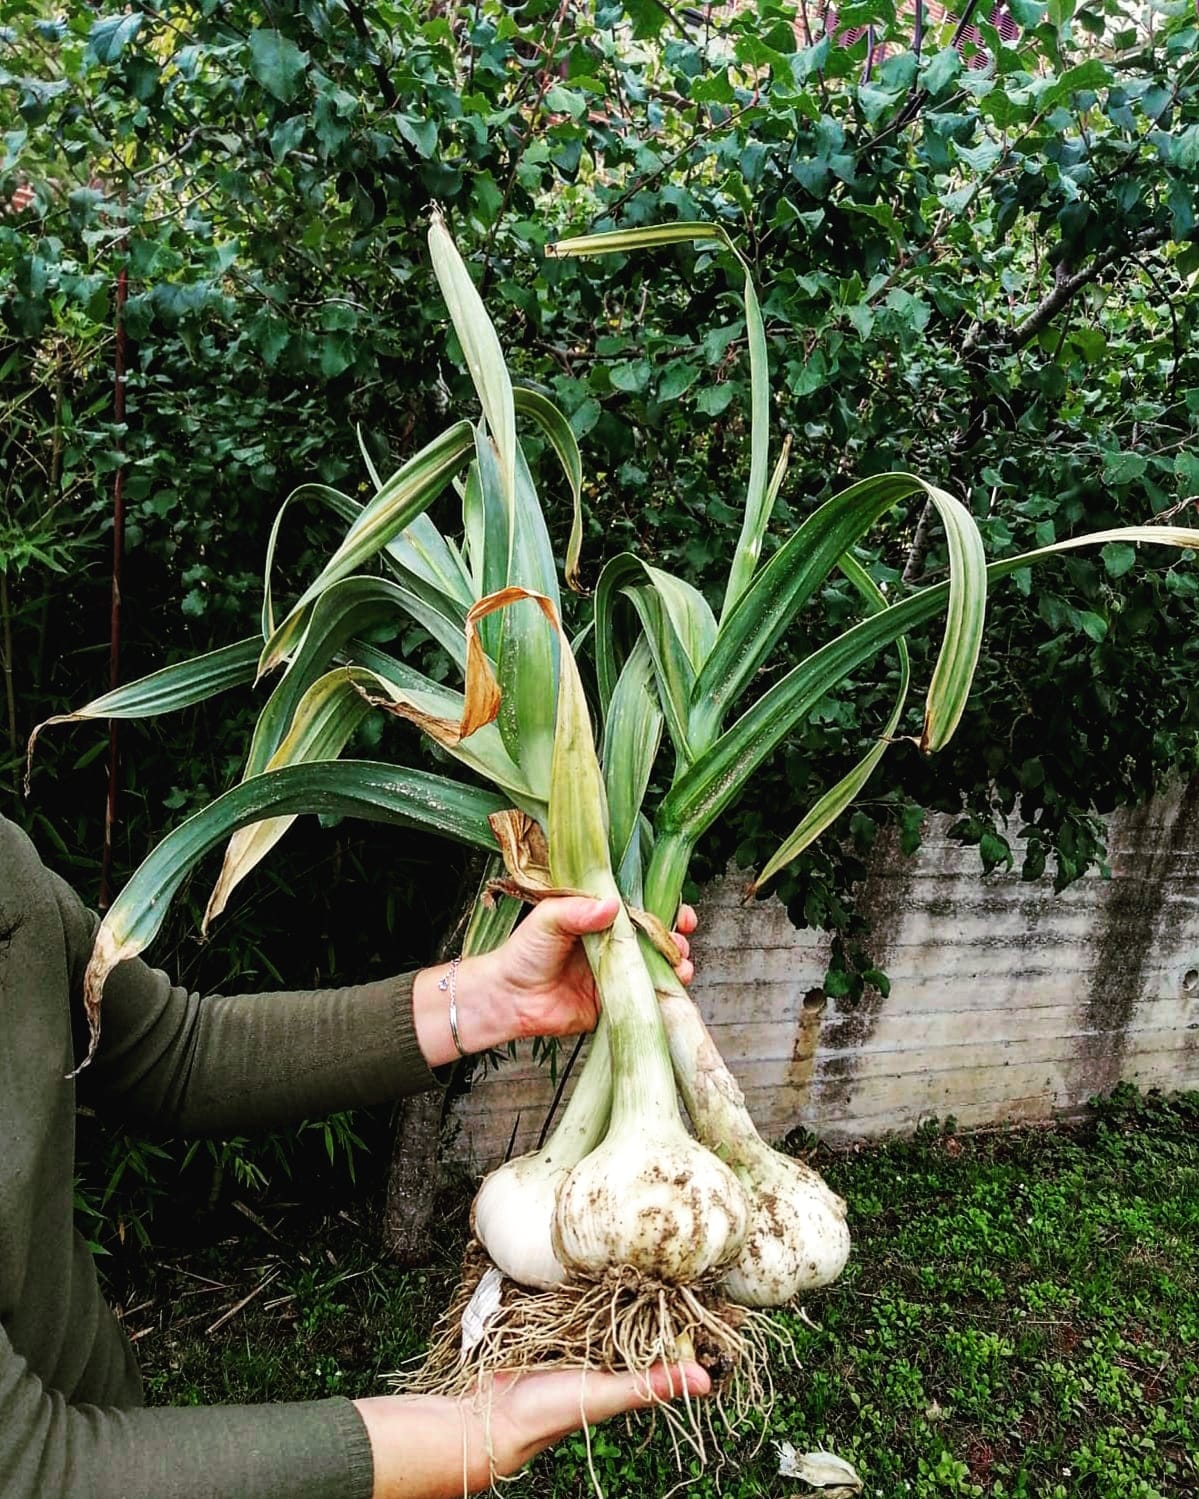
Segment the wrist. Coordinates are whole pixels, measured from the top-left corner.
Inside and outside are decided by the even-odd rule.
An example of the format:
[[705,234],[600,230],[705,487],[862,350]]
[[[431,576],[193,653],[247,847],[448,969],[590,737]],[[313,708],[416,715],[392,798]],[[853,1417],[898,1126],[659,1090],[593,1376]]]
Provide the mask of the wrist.
[[[512,1028],[503,1021],[512,1006],[505,1006],[496,981],[493,963],[485,956],[463,957],[453,974],[453,988],[439,986],[451,975],[450,961],[419,971],[413,983],[413,1018],[418,1044],[427,1063],[433,1068],[454,1061],[461,1056],[478,1054],[513,1038]],[[451,999],[454,1003],[458,1045],[451,1022]]]
[[471,1494],[489,1485],[492,1475],[485,1441],[467,1406],[441,1397],[375,1396],[352,1401],[367,1431],[374,1472],[372,1499],[457,1499],[464,1494],[464,1479]]

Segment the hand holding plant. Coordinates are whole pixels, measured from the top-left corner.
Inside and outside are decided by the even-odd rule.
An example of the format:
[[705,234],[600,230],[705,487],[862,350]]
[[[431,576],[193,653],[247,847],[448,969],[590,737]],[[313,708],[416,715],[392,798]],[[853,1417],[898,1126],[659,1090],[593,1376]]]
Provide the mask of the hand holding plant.
[[[574,1036],[594,1029],[599,1016],[599,999],[580,937],[607,929],[616,914],[617,901],[572,896],[549,899],[536,905],[499,949],[462,958],[455,980],[459,1034],[466,1052],[477,1053],[520,1039]],[[440,1066],[458,1056],[449,1027],[445,992],[439,988],[445,967],[422,970],[413,987],[414,1016],[419,1046],[431,1066]],[[682,906],[672,939],[683,955],[675,971],[681,983],[689,983],[695,970],[688,956],[687,934],[694,932],[697,920],[692,907]]]
[[623,1413],[674,1399],[707,1395],[711,1381],[703,1369],[693,1363],[669,1368],[660,1364],[643,1375],[560,1368],[488,1377],[485,1390],[458,1400],[435,1396],[382,1396],[354,1402],[370,1436],[375,1468],[373,1499],[453,1499],[488,1488],[496,1479],[516,1473],[541,1450],[571,1432]]

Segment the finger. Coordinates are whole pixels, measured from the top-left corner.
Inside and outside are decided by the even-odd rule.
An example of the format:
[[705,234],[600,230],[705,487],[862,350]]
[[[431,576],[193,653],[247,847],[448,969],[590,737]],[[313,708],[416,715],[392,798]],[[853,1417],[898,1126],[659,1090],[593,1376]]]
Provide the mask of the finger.
[[669,1365],[659,1364],[643,1374],[612,1374],[593,1372],[586,1374],[581,1401],[577,1373],[571,1381],[575,1417],[582,1409],[589,1424],[601,1421],[630,1410],[642,1409],[666,1400],[681,1398],[685,1391],[688,1397],[701,1397],[709,1392],[712,1383],[706,1371],[696,1363]]
[[693,907],[687,904],[682,904],[679,908],[676,919],[675,925],[678,932],[689,934],[695,931],[698,925],[698,917]]
[[593,1369],[584,1374],[578,1369],[558,1369],[526,1376],[531,1386],[535,1381],[538,1414],[547,1426],[562,1432],[576,1429],[582,1419],[591,1425],[627,1411],[640,1411],[665,1400],[681,1399],[684,1389],[689,1396],[705,1396],[712,1386],[706,1371],[696,1364],[656,1364],[649,1372],[638,1375],[605,1375]]
[[583,896],[552,897],[540,903],[532,914],[532,919],[549,931],[572,936],[599,931],[611,925],[619,908],[619,900],[615,897],[599,900]]
[[673,940],[682,958],[687,958],[690,954],[690,944],[686,936],[676,929],[671,934]]
[[690,985],[695,975],[695,969],[693,964],[689,959],[685,959],[675,966],[674,970],[681,983],[685,986]]

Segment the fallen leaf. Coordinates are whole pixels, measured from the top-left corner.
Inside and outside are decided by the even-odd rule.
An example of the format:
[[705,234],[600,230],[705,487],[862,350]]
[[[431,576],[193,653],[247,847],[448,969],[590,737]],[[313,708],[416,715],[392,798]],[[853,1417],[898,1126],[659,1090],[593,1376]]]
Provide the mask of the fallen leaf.
[[810,1488],[817,1491],[821,1499],[854,1499],[864,1488],[863,1481],[849,1463],[834,1454],[821,1450],[800,1454],[789,1442],[779,1442],[779,1476],[798,1478]]

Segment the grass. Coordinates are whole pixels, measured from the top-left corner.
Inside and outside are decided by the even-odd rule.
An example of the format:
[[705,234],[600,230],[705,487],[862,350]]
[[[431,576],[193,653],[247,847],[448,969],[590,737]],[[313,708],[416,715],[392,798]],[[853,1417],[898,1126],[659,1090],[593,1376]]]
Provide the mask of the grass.
[[[842,1281],[806,1304],[818,1331],[790,1315],[801,1367],[777,1369],[779,1400],[759,1451],[745,1438],[729,1442],[722,1474],[688,1474],[688,1495],[792,1496],[800,1486],[777,1475],[776,1441],[835,1451],[855,1464],[871,1493],[884,1499],[984,1496],[988,1499],[1179,1499],[1199,1492],[1199,1094],[1164,1101],[1123,1090],[1080,1126],[957,1136],[950,1126],[922,1131],[916,1138],[817,1159],[832,1185],[850,1201],[855,1251]],[[142,1260],[120,1288],[152,1403],[255,1401],[378,1393],[382,1376],[416,1354],[449,1289],[465,1229],[466,1194],[458,1190],[444,1203],[444,1260],[423,1271],[399,1272],[381,1261],[366,1217],[267,1207],[233,1237]],[[609,1499],[662,1496],[679,1480],[662,1433],[644,1442],[645,1425],[605,1427],[595,1436],[592,1454]],[[563,1499],[590,1494],[582,1440],[568,1440],[540,1460],[516,1491]]]

